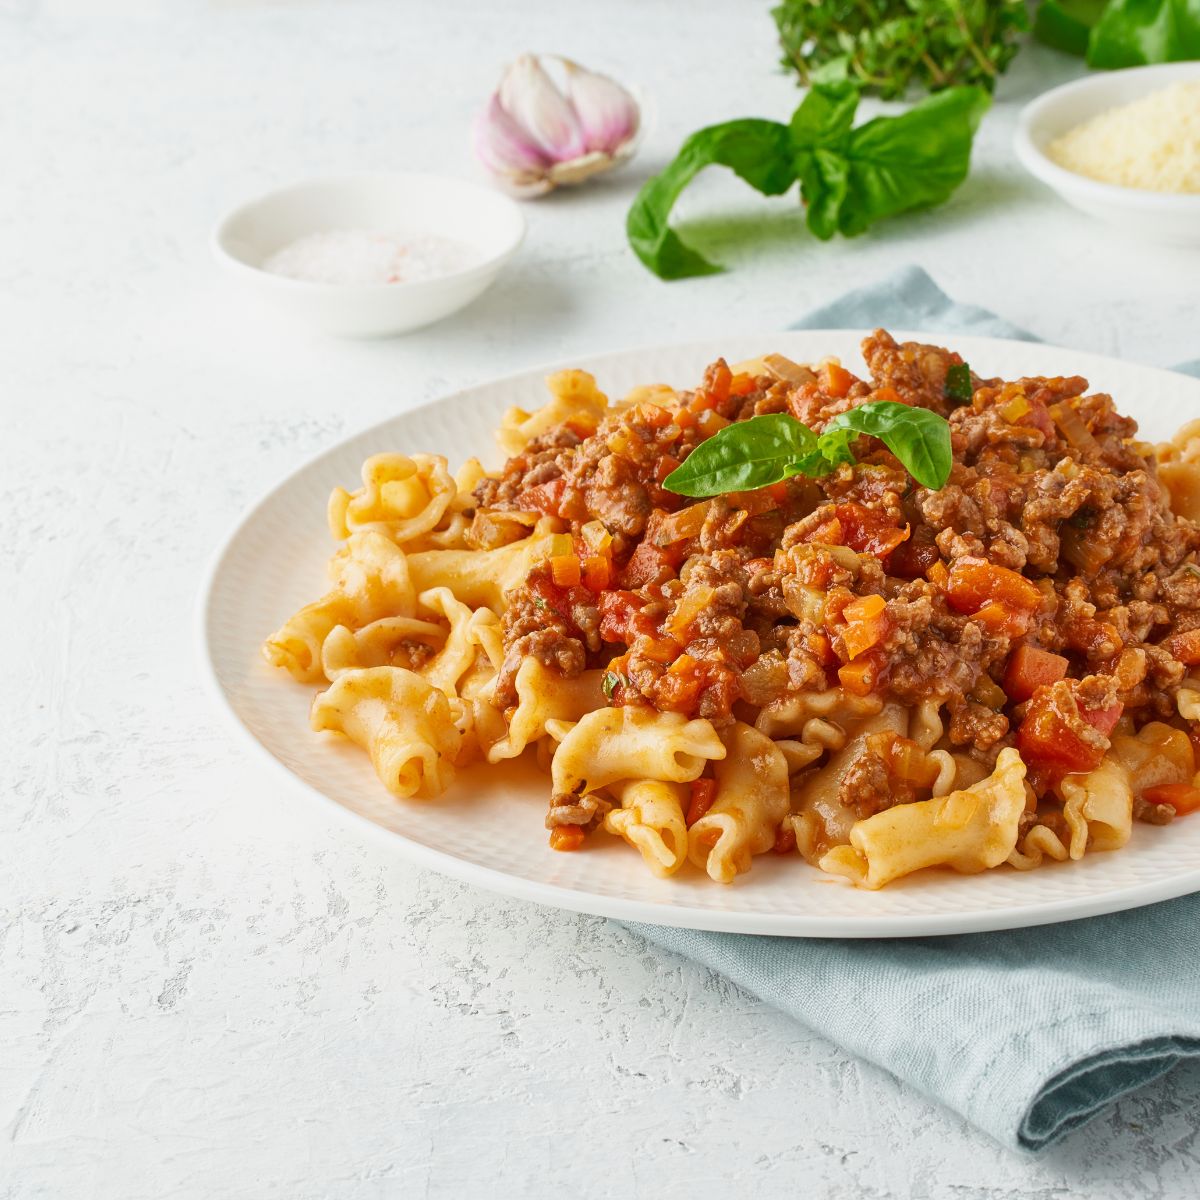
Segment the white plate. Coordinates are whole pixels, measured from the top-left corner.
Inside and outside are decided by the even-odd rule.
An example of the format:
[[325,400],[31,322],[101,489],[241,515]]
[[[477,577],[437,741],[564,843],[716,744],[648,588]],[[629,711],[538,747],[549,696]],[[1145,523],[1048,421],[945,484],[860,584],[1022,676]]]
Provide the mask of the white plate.
[[[549,782],[532,767],[477,767],[461,773],[450,793],[432,802],[397,801],[386,794],[359,748],[310,732],[307,714],[314,690],[265,665],[258,646],[295,609],[322,593],[331,551],[324,513],[332,487],[355,483],[363,458],[384,450],[442,452],[455,461],[472,454],[499,462],[490,431],[510,404],[532,409],[545,401],[542,379],[551,366],[474,387],[366,430],[298,469],[251,510],[215,558],[200,610],[202,652],[217,693],[256,747],[293,774],[308,793],[334,802],[326,810],[346,815],[401,856],[462,880],[517,897],[588,913],[673,926],[792,936],[889,937],[958,933],[1028,926],[1120,910],[1200,890],[1200,816],[1164,828],[1138,827],[1126,849],[1023,873],[1003,867],[974,877],[929,871],[874,892],[858,891],[792,857],[758,856],[751,871],[728,887],[713,883],[689,866],[672,880],[657,880],[643,865],[639,854],[617,839],[599,834],[579,853],[550,851],[543,826]],[[962,336],[909,335],[955,347],[982,375],[1084,374],[1095,389],[1113,392],[1121,409],[1141,419],[1146,437],[1162,439],[1200,412],[1200,382],[1177,374],[1044,345]],[[653,380],[691,387],[718,353],[735,360],[774,350],[804,362],[834,353],[850,366],[860,364],[857,333],[804,331],[732,337],[722,342],[624,352],[562,364],[590,368],[610,395]]]

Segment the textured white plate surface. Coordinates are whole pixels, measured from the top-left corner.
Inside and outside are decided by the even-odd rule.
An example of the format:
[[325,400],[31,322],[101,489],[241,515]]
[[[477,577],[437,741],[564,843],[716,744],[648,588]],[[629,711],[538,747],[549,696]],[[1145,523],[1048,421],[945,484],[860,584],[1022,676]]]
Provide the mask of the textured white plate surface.
[[[621,352],[530,371],[463,391],[367,430],[299,468],[252,509],[216,556],[200,605],[201,653],[216,693],[252,742],[337,813],[410,860],[480,886],[546,904],[618,918],[694,928],[795,936],[892,937],[968,932],[1028,926],[1116,911],[1200,890],[1200,816],[1163,828],[1137,827],[1127,848],[1022,874],[1004,867],[974,877],[928,871],[873,893],[856,890],[792,857],[758,856],[752,871],[728,887],[713,883],[689,867],[665,882],[648,873],[638,853],[614,837],[594,835],[585,851],[567,854],[550,851],[543,826],[549,780],[527,764],[469,769],[438,801],[396,801],[382,789],[365,754],[345,741],[311,732],[307,714],[314,690],[265,665],[258,646],[292,611],[323,593],[332,549],[323,514],[334,485],[355,485],[363,458],[384,450],[446,453],[453,466],[472,453],[491,464],[500,461],[491,434],[503,410],[514,403],[531,410],[544,402],[543,375],[559,366],[586,366],[610,395],[618,396],[635,384],[658,381],[693,387],[707,363],[722,353],[730,362],[775,350],[802,361],[836,353],[850,368],[861,367],[858,333],[804,331],[733,337],[723,342]],[[1200,411],[1200,382],[1177,374],[1050,346],[962,336],[909,335],[954,347],[983,375],[1084,374],[1094,389],[1113,392],[1121,409],[1139,419],[1145,437],[1161,440]]]

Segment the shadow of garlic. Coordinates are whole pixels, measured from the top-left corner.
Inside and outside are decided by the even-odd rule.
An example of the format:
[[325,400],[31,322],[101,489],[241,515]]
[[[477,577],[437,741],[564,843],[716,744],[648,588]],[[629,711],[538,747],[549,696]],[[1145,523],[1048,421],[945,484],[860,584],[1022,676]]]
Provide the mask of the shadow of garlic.
[[[506,191],[523,198],[542,195],[561,185],[573,185],[628,160],[634,153],[641,125],[641,108],[632,94],[613,80],[559,56],[525,54],[507,69],[500,85],[474,123],[473,136],[477,156]],[[561,83],[546,68],[554,70]]]

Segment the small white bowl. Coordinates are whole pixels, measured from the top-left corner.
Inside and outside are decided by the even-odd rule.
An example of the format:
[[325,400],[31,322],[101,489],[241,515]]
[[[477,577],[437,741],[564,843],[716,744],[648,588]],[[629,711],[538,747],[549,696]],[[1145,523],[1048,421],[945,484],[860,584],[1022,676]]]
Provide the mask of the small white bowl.
[[[396,172],[363,174],[307,181],[276,190],[236,208],[219,223],[212,238],[215,255],[251,295],[306,326],[334,336],[373,337],[396,334],[430,324],[462,308],[480,295],[517,250],[525,233],[525,221],[516,203],[490,188],[470,181],[428,174]],[[262,264],[277,251],[302,236],[346,228],[379,231],[403,238],[433,235],[458,241],[476,250],[480,259],[468,268],[431,279],[390,284],[330,284],[298,280],[265,272]]]
[[1200,80],[1200,62],[1188,62],[1101,72],[1051,90],[1023,108],[1013,144],[1022,165],[1074,207],[1132,234],[1156,241],[1200,246],[1200,194],[1162,193],[1101,182],[1060,167],[1045,151],[1053,140],[1103,111],[1127,104],[1171,84]]

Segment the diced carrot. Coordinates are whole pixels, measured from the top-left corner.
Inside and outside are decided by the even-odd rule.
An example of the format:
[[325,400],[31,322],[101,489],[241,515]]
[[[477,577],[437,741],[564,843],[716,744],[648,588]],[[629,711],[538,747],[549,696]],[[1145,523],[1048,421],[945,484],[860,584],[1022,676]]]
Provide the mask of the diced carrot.
[[697,416],[687,408],[681,407],[674,411],[673,416],[674,424],[678,426],[681,430],[685,430],[694,426],[697,424]]
[[878,666],[872,659],[862,659],[841,666],[838,671],[839,680],[844,689],[854,695],[867,695],[872,691],[878,676]]
[[700,778],[691,783],[691,791],[689,803],[685,818],[685,823],[689,828],[704,816],[710,809],[716,798],[716,781],[712,779]]
[[1143,799],[1153,804],[1166,804],[1172,807],[1178,815],[1185,815],[1200,810],[1200,788],[1186,783],[1175,783],[1158,785],[1146,788],[1142,793]]
[[1009,660],[1004,677],[1004,688],[1011,699],[1020,702],[1030,699],[1038,688],[1055,682],[1065,676],[1068,668],[1068,660],[1064,657],[1028,644],[1023,644],[1014,651]]
[[847,622],[857,622],[870,620],[883,612],[886,606],[884,598],[877,594],[871,594],[856,599],[847,605],[841,613]]
[[644,403],[638,405],[634,411],[634,416],[636,420],[653,428],[663,428],[672,423],[673,415],[667,408],[656,404]]
[[579,559],[574,554],[551,557],[550,562],[551,576],[555,584],[561,587],[572,587],[580,585],[581,576]]
[[1190,665],[1200,663],[1200,629],[1175,635],[1170,640],[1170,646],[1173,656],[1181,662]]
[[843,545],[843,531],[841,523],[834,517],[821,523],[806,535],[804,539],[807,542],[828,545]]
[[673,662],[681,651],[681,644],[672,637],[656,638],[647,637],[640,646],[641,654],[650,660],[664,665]]
[[877,389],[873,392],[871,397],[873,401],[885,401],[897,403],[905,403],[904,398],[893,388],[886,385]]
[[941,590],[945,591],[949,581],[949,571],[944,562],[939,559],[926,570],[926,578]]
[[577,825],[557,826],[550,831],[549,844],[552,849],[565,852],[574,851],[581,847],[585,839],[584,829]]
[[738,397],[742,397],[749,394],[755,390],[756,383],[754,377],[743,372],[732,376],[729,388],[729,394]]
[[823,389],[829,396],[837,398],[845,397],[852,386],[857,380],[855,376],[839,364],[832,361],[827,361],[821,365],[821,380]]
[[961,612],[975,613],[990,602],[995,602],[1007,609],[1032,613],[1042,604],[1043,594],[1037,586],[1018,573],[980,558],[963,557],[954,561],[949,571],[946,593],[950,606]]
[[582,581],[584,586],[590,590],[597,593],[605,591],[609,587],[611,580],[611,566],[610,561],[607,557],[600,555],[590,555],[583,560],[582,567]]
[[732,373],[724,359],[719,359],[714,363],[710,364],[705,372],[703,387],[716,403],[720,403],[729,397],[733,378]]
[[702,436],[707,439],[732,423],[714,410],[709,409],[701,413],[697,419],[696,424]]

